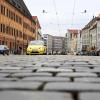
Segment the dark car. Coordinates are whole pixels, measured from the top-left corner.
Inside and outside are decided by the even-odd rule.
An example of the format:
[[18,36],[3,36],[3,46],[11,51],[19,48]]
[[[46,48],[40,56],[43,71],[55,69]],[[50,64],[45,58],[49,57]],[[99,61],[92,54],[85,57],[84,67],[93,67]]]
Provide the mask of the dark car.
[[96,56],[100,56],[100,48],[96,50]]
[[0,45],[0,54],[6,55],[5,54],[9,55],[9,48],[5,45]]

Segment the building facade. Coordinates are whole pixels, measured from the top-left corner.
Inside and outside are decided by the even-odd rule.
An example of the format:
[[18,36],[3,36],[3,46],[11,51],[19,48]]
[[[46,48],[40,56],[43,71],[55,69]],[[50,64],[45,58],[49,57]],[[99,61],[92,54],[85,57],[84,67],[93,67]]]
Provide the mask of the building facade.
[[82,50],[82,31],[80,30],[78,31],[77,42],[77,52],[81,52]]
[[36,33],[35,36],[36,41],[37,40],[41,40],[42,38],[41,27],[37,16],[33,16],[33,20],[35,20],[35,24],[36,22],[35,27],[36,32],[34,33]]
[[67,50],[68,52],[67,47],[67,38],[66,37],[54,36],[47,34],[43,34],[43,39],[47,48],[47,54],[67,54]]
[[98,49],[100,48],[100,15],[96,17],[91,20],[82,30],[82,48],[86,47],[85,48],[88,53],[89,52],[93,52],[94,50],[94,52]]
[[0,0],[0,44],[4,44],[8,46],[10,48],[10,52],[13,52],[18,50],[20,46],[20,49],[21,47],[23,54],[26,50],[26,49],[28,42],[35,39],[35,30],[33,21],[32,17],[23,0]]
[[77,52],[81,51],[82,45],[81,32],[80,30],[76,29],[68,29],[68,31],[66,35],[68,42],[68,52],[74,54],[76,52]]
[[67,54],[67,38],[66,37],[54,36],[53,37],[53,53],[56,54],[54,53],[63,54]]
[[47,54],[52,54],[53,52],[53,36],[48,34],[43,34],[43,39],[45,43],[45,45],[47,48]]
[[84,27],[86,28],[82,29],[82,51],[90,50],[89,49],[90,42],[89,35],[89,31],[88,27]]

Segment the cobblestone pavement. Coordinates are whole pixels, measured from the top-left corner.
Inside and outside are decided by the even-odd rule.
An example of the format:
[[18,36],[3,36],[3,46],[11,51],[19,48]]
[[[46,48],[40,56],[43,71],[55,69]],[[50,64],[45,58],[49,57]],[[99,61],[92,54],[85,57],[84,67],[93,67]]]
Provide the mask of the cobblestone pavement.
[[100,57],[93,56],[95,57],[89,56],[91,57],[85,56],[80,56],[54,55],[55,56],[49,55],[50,56],[44,55],[34,55],[30,56],[22,55],[18,56],[16,55],[4,56],[0,55],[0,100],[100,100]]

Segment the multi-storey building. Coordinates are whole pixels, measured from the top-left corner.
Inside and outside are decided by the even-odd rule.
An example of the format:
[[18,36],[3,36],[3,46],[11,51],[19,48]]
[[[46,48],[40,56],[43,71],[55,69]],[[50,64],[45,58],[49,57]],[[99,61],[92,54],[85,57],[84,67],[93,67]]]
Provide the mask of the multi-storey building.
[[71,53],[77,52],[81,50],[81,35],[80,30],[74,29],[68,29],[68,31],[66,35],[66,36],[68,40],[68,52]]
[[82,30],[82,51],[90,50],[89,49],[90,44],[89,35],[89,31],[88,27],[84,27]]
[[67,38],[66,37],[54,36],[47,34],[43,34],[43,39],[47,48],[47,54],[67,54],[67,50],[68,52],[67,47]]
[[66,37],[54,36],[53,37],[53,53],[66,54],[67,52],[67,38]]
[[86,50],[86,51],[93,52],[91,51],[95,51],[100,48],[100,16],[98,16],[94,18],[82,29],[82,48],[84,48],[85,46]]
[[45,43],[45,45],[47,48],[47,54],[52,54],[53,52],[53,36],[48,34],[43,34],[43,39]]
[[82,35],[81,30],[78,31],[77,42],[77,52],[81,52],[82,50]]
[[0,0],[0,44],[6,44],[10,49],[10,51],[16,51],[19,47],[22,48],[22,51],[25,52],[27,44],[28,44],[28,41],[36,39],[35,38],[35,30],[34,26],[35,24],[30,13],[25,4],[23,0]]
[[36,22],[35,27],[36,32],[35,37],[36,40],[41,40],[42,38],[41,27],[37,16],[33,16],[33,20],[35,20],[35,24]]

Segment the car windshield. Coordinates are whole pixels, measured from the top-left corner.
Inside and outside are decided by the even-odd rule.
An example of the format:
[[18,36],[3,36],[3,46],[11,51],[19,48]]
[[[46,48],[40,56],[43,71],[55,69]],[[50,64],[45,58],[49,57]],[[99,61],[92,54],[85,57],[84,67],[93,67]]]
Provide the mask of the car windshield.
[[4,49],[5,46],[4,45],[0,45],[0,49]]
[[28,44],[31,45],[44,45],[44,42],[42,41],[32,41]]

